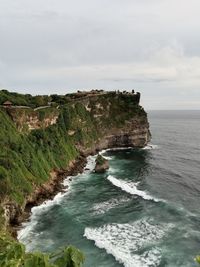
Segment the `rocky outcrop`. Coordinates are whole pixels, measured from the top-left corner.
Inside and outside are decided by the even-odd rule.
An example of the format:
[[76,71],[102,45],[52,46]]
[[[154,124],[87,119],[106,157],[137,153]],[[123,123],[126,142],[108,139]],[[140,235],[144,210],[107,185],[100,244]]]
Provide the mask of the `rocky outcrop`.
[[18,218],[20,217],[23,211],[23,208],[19,206],[19,205],[13,202],[7,202],[3,204],[4,213],[5,225],[7,226],[11,225],[16,224],[19,222]]
[[90,154],[94,154],[101,150],[109,148],[126,147],[143,147],[147,145],[151,138],[151,134],[149,130],[149,124],[147,118],[148,117],[140,119],[139,117],[126,122],[124,126],[120,128],[117,128],[105,129],[104,134],[102,137],[97,140],[96,141],[94,145],[89,148],[86,148],[79,145],[77,147],[79,151],[80,151],[82,155],[86,156]]
[[96,165],[95,166],[95,172],[98,173],[103,173],[107,170],[109,169],[109,165],[108,160],[106,160],[103,156],[99,155],[98,155],[95,161]]
[[150,138],[149,125],[147,119],[134,118],[133,120],[127,121],[122,129],[115,130],[110,133],[112,134],[105,136],[105,140],[107,143],[107,147],[123,147],[121,146],[128,147],[128,146],[135,147],[143,147],[149,142]]
[[32,130],[36,129],[45,128],[49,127],[51,125],[56,124],[58,117],[58,115],[56,115],[44,118],[41,122],[36,114],[35,116],[31,116],[27,117],[26,122],[25,122],[28,127],[28,130]]
[[17,128],[20,132],[29,131],[42,128],[44,129],[52,125],[57,123],[57,121],[59,114],[58,110],[53,108],[49,108],[38,110],[34,110],[30,108],[29,109],[21,108],[16,108],[14,107],[8,110],[7,111],[7,112],[15,124]]

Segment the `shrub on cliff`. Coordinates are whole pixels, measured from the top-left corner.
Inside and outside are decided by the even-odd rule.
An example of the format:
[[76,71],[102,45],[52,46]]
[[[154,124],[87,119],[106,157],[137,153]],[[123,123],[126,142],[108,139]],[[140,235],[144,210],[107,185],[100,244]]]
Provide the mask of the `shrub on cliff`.
[[80,267],[84,261],[84,255],[79,250],[74,247],[70,246],[59,251],[58,252],[45,254],[40,252],[28,253],[25,252],[25,246],[13,240],[8,236],[1,232],[0,243],[0,266],[3,267],[60,267]]
[[12,105],[25,106],[35,107],[42,106],[46,106],[51,99],[52,98],[46,95],[38,96],[33,96],[29,94],[25,94],[25,95],[14,92],[10,92],[6,90],[0,90],[0,105],[1,105],[6,101],[8,100],[12,102],[14,104]]
[[99,154],[97,157],[95,162],[96,162],[95,168],[95,172],[98,173],[102,173],[109,169],[109,165],[108,160],[107,160]]
[[98,155],[95,162],[100,165],[103,165],[106,161],[106,159],[99,154]]

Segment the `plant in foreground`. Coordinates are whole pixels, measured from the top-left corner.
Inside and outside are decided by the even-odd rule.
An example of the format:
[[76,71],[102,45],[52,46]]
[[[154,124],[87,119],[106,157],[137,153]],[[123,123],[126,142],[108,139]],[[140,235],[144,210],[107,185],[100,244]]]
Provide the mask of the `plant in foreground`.
[[198,256],[195,258],[196,262],[200,264],[200,256]]
[[11,239],[4,235],[0,236],[0,266],[3,267],[80,267],[84,261],[84,256],[81,251],[76,248],[72,246],[62,249],[55,253],[40,253],[42,252],[26,253],[25,250],[25,246]]

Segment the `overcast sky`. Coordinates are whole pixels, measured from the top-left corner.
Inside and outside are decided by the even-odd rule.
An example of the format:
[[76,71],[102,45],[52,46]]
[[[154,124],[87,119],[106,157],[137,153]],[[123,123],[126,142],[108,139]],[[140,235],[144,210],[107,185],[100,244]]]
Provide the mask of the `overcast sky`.
[[135,89],[142,93],[142,103],[146,109],[200,109],[200,0],[72,0],[0,0],[0,87],[19,92],[36,94],[65,93],[83,89],[101,88],[109,90],[118,89]]

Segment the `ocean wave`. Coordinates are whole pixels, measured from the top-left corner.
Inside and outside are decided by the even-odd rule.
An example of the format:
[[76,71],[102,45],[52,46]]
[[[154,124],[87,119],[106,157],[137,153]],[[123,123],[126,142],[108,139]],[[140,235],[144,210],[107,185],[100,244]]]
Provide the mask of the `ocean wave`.
[[30,220],[27,222],[22,223],[22,229],[21,229],[17,232],[17,236],[18,240],[22,242],[27,244],[27,240],[29,240],[29,236],[37,225],[38,221],[38,217],[40,216],[49,209],[53,206],[58,205],[60,204],[63,198],[67,193],[58,193],[54,198],[53,200],[48,200],[43,202],[41,205],[33,207],[31,210],[31,213]]
[[106,156],[104,155],[103,157],[107,160],[112,160],[113,158],[114,157]]
[[[63,184],[65,187],[64,192],[59,192],[52,200],[48,200],[44,201],[41,205],[33,207],[31,210],[31,213],[30,220],[27,222],[22,223],[22,229],[20,229],[17,233],[17,239],[26,245],[28,249],[28,244],[30,240],[29,235],[30,237],[34,230],[37,225],[38,221],[38,217],[42,215],[43,213],[47,211],[52,207],[56,205],[60,205],[60,204],[65,196],[70,192],[70,186],[74,179],[75,178],[79,176],[79,175],[76,176],[69,176],[64,179]],[[86,174],[94,169],[96,156],[89,156],[87,159],[87,163],[84,171],[83,174],[85,173]]]
[[146,150],[150,150],[157,149],[160,147],[157,145],[149,144],[143,148],[141,149]]
[[156,202],[162,201],[164,201],[156,198],[155,198],[144,191],[137,189],[137,185],[140,183],[127,182],[123,180],[118,179],[111,175],[110,174],[107,178],[112,184],[120,188],[124,191],[133,195],[137,195],[141,197],[146,200],[152,200]]
[[136,148],[132,147],[113,147],[115,148],[110,148],[101,150],[101,151],[98,153],[104,157],[107,157],[109,159],[113,159],[113,155],[111,158],[110,156],[108,157],[103,155],[107,153],[105,152],[114,151],[119,151],[128,150],[132,150]]
[[111,156],[107,156],[105,155],[108,150],[103,150],[98,153],[103,156],[106,160],[112,160],[113,159],[113,155],[111,158]]
[[161,250],[158,246],[160,241],[162,241],[163,237],[174,227],[172,224],[167,224],[163,223],[159,224],[155,224],[150,218],[145,218],[137,221],[130,224],[108,224],[98,228],[86,228],[84,234],[87,239],[94,241],[96,246],[100,248],[105,249],[108,254],[112,254],[118,262],[122,263],[126,267],[134,267],[132,266],[142,267],[159,266],[161,259]]
[[130,196],[129,198],[127,197],[123,197],[125,198],[119,198],[121,199],[114,198],[107,201],[94,204],[92,208],[93,214],[97,215],[102,214],[103,214],[111,209],[116,207],[131,200]]
[[93,155],[95,156],[88,156],[87,159],[87,163],[84,169],[84,172],[82,173],[89,173],[93,171],[95,167],[95,162],[97,155]]

